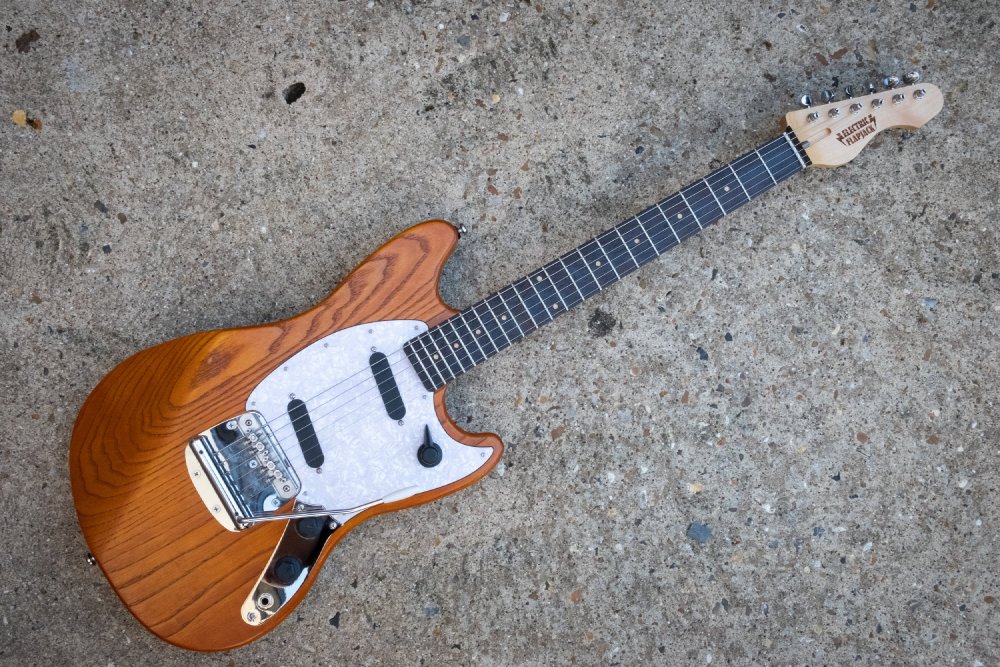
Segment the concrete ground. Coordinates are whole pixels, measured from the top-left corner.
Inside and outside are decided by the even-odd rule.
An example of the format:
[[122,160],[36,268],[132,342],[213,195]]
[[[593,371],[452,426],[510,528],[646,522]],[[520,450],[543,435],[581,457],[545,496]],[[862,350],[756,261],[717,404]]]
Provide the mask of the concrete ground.
[[[42,2],[27,0],[2,7],[0,71],[0,389],[2,396],[0,663],[19,665],[184,665],[919,664],[1000,664],[997,349],[1000,286],[997,19],[991,3],[967,1],[780,3],[584,2]],[[263,640],[225,655],[197,656],[161,643],[133,619],[86,556],[70,496],[66,451],[76,411],[98,380],[128,354],[187,332],[287,318],[318,301],[379,243],[422,218],[445,217],[470,229],[444,273],[443,294],[464,306],[771,136],[799,94],[918,68],[945,92],[945,111],[918,133],[887,132],[844,169],[810,170],[453,385],[448,404],[465,428],[500,432],[509,446],[503,463],[483,482],[441,502],[371,521],[341,543],[298,612]],[[283,91],[298,81],[306,92],[289,105]]]

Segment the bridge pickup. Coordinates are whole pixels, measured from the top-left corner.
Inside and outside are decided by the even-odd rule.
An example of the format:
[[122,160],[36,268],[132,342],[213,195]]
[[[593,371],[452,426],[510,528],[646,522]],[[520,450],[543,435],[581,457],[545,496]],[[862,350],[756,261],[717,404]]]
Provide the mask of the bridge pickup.
[[294,399],[288,403],[287,410],[307,466],[314,468],[320,468],[324,462],[325,457],[319,442],[305,402],[299,399]]
[[386,410],[389,417],[394,420],[401,420],[407,412],[392,371],[391,366],[385,354],[376,351],[369,359],[370,366]]

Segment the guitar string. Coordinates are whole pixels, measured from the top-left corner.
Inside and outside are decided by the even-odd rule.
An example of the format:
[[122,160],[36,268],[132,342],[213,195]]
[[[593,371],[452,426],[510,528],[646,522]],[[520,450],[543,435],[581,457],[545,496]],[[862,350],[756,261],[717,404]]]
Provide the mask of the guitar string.
[[[781,145],[785,140],[785,134],[765,144],[756,150],[744,155],[712,172],[699,181],[695,181],[693,184],[697,184],[704,181],[708,190],[708,194],[703,196],[699,199],[689,202],[690,206],[688,208],[692,211],[692,215],[684,217],[689,217],[693,218],[693,224],[689,219],[680,231],[685,235],[685,240],[692,234],[697,233],[693,231],[696,227],[701,232],[702,226],[698,224],[697,218],[693,215],[693,211],[706,203],[710,203],[713,198],[719,199],[713,192],[711,186],[707,184],[707,179],[717,175],[726,170],[731,166],[735,167],[741,164],[740,160],[745,160],[757,157],[761,164],[750,171],[748,175],[747,183],[743,184],[755,189],[763,183],[766,186],[758,193],[757,197],[776,185],[773,176],[764,162],[762,157],[758,157],[758,153],[767,151]],[[374,385],[360,394],[356,394],[349,400],[327,411],[321,416],[313,417],[313,421],[328,420],[332,414],[336,412],[365,395],[374,391],[377,389],[377,378],[374,377],[360,382],[320,404],[307,408],[312,412],[334,401],[338,398],[358,387],[363,385],[367,382],[374,383]],[[272,420],[268,420],[268,424],[276,438],[279,432],[287,431],[288,427],[293,427],[296,420],[305,418],[304,416],[295,419],[291,419],[286,412]],[[669,238],[674,233],[664,230],[658,234],[654,231],[650,237],[651,242],[654,236],[657,237],[653,245],[653,249],[657,256],[663,254],[668,250],[679,244],[675,243],[666,247],[663,252],[656,251],[656,246],[659,242]],[[336,388],[353,378],[370,370],[370,367],[361,369],[352,375],[332,386],[320,392],[306,401],[307,405],[310,402]],[[770,165],[770,168],[779,172],[794,162],[799,162],[799,158],[796,154],[791,157],[785,158],[774,164]],[[389,371],[401,361],[408,360],[403,350],[397,350],[389,354],[394,358],[385,370]],[[490,327],[485,327],[490,335],[490,339],[497,351],[498,352],[506,347],[501,347],[495,344],[495,334],[500,333],[506,337],[503,331],[502,325],[499,324],[490,331]],[[556,281],[550,280],[552,286],[561,291],[569,287],[573,280],[571,275],[566,271],[568,280]],[[614,255],[614,259],[620,260],[632,254],[627,245],[623,245],[623,250]],[[237,439],[220,449],[230,449],[235,446],[242,444],[240,441],[246,442],[246,437],[237,438]],[[468,350],[468,346],[462,336],[455,330],[456,338],[455,342],[460,344]],[[751,201],[745,193],[744,197],[738,198],[739,203],[733,210],[746,203]],[[456,354],[457,366],[464,372],[472,368],[465,368],[460,359]],[[630,274],[640,268],[637,264],[636,268],[626,269],[625,273],[619,274],[623,277]],[[462,313],[461,312],[436,325],[439,327],[451,319],[459,317]],[[624,224],[634,220],[643,225],[642,221],[638,221],[638,217],[635,216],[619,224]],[[595,238],[599,238],[611,232],[616,231],[614,227],[600,234]],[[289,422],[276,427],[272,426],[275,422],[279,423],[282,418]],[[322,430],[329,428],[336,424],[328,424],[315,431],[317,434]],[[466,354],[473,363],[473,367],[482,362],[474,362],[471,354],[466,350]],[[359,407],[353,412],[355,413],[368,404],[375,401],[369,401]],[[796,148],[800,148],[800,142],[792,141]],[[444,379],[444,375],[439,370],[435,369],[438,375]],[[671,199],[677,196],[677,192],[676,194],[667,197],[664,201]],[[447,343],[447,338],[442,330],[441,335]],[[235,455],[248,451],[250,447],[248,447],[241,452],[239,452]],[[721,210],[725,210],[717,200],[717,204]],[[643,227],[642,228],[647,234],[651,233]],[[504,288],[500,291],[511,288],[513,285]],[[424,336],[426,332],[420,334],[417,338]],[[368,413],[364,413],[361,418],[365,418]],[[519,282],[525,278],[521,278],[514,282]],[[677,231],[677,227],[673,227],[673,231]],[[470,311],[471,307],[462,312]],[[353,425],[357,420],[346,426]],[[743,180],[737,179],[737,183]],[[450,373],[451,367],[447,367]],[[243,475],[238,481],[242,481]],[[771,181],[768,186],[767,181]],[[434,378],[429,378],[432,382]],[[734,191],[738,194],[739,191]]]
[[[327,420],[336,412],[365,395],[374,391],[377,389],[377,379],[373,377],[373,378],[358,383],[317,406],[312,406],[313,411],[336,400],[340,396],[351,391],[357,387],[365,384],[365,382],[374,382],[374,385],[360,394],[356,394],[349,400],[329,410],[322,416],[318,416],[314,418],[317,423],[322,420]],[[762,158],[760,158],[761,163],[760,167],[755,167],[750,173],[750,177],[748,180],[749,185],[754,189],[762,183],[766,185],[758,194],[758,196],[776,185],[773,175],[767,169]],[[781,145],[786,135],[782,135],[782,136],[765,144],[760,148],[727,164],[706,176],[703,180],[707,181],[708,178],[714,176],[728,168],[731,165],[737,165],[741,159],[748,159],[753,157],[757,157],[757,153],[761,151],[766,151],[775,147],[775,145]],[[276,428],[271,428],[272,433],[277,437],[278,432],[286,431],[289,426],[294,426],[295,419],[291,419],[287,416],[286,412],[273,420],[269,420],[268,425],[271,426],[271,424],[282,418],[291,420],[288,423]],[[365,372],[370,370],[370,366],[368,369],[361,369],[353,375],[346,378],[335,385],[320,392],[305,402],[312,401],[316,398],[334,389],[354,377]],[[697,226],[699,232],[703,228],[698,223],[697,218],[694,218],[694,225],[689,220],[682,230],[686,238],[691,234],[697,233],[693,231]],[[791,158],[786,158],[772,165],[771,166],[776,170],[782,170],[790,164],[800,161],[798,156],[794,156],[794,160]],[[401,354],[403,350],[396,350],[390,354],[395,358],[386,370],[389,371],[399,363],[400,361],[407,360],[405,354]],[[713,196],[710,190],[708,195],[704,196],[697,200],[693,200],[695,205],[699,206],[710,201]],[[626,248],[615,256],[615,259],[623,259],[631,252],[627,249],[627,245],[622,247]],[[559,289],[568,288],[571,283],[564,280],[562,285],[557,285],[556,281],[551,281],[554,287],[558,287]],[[227,448],[231,448],[240,444],[240,440],[246,441],[246,438],[239,438],[232,443],[230,443],[224,447]],[[662,234],[658,235],[658,240],[661,241],[665,238],[669,239],[670,234],[668,234],[665,229]],[[326,425],[315,431],[317,434],[321,431],[331,427],[337,425],[336,421],[332,424]],[[464,373],[468,370],[462,365],[461,360],[456,356],[457,365]],[[498,325],[491,333],[491,340],[493,339],[493,335],[498,331],[503,332],[502,325]],[[374,400],[364,403],[352,412],[355,414],[366,405],[374,402]],[[343,427],[348,427],[367,417],[368,413],[362,414],[361,418]],[[639,268],[638,264],[635,268],[627,269],[623,275],[628,275]],[[613,228],[598,235],[597,239],[614,230]],[[459,335],[457,341],[467,348],[468,347]],[[664,252],[680,244],[675,243],[667,247]],[[247,475],[252,474],[253,473],[248,473],[240,477],[237,481],[241,481]],[[742,201],[739,205],[750,202],[748,197],[746,201]],[[238,452],[237,455],[249,450],[250,446],[241,452]],[[639,218],[635,217],[624,222],[626,223],[632,220],[636,220]],[[467,351],[465,355],[469,356],[471,362],[472,357]],[[438,369],[438,375],[444,378],[444,377]],[[500,348],[494,345],[497,349],[499,351],[506,348]],[[677,194],[667,197],[667,199],[671,199]],[[447,337],[442,333],[445,341],[447,341]],[[473,367],[482,362],[475,363],[474,361]],[[693,211],[695,206],[688,207]],[[724,209],[720,204],[720,209],[724,211]],[[567,276],[572,280],[567,271]],[[771,183],[767,185],[767,181],[771,181]],[[765,168],[762,172],[761,167],[765,167]],[[302,456],[304,463],[304,453]],[[659,255],[664,253],[655,253]],[[305,417],[301,417],[296,419],[301,419]],[[338,418],[339,421],[344,418]],[[695,180],[695,184],[699,183]],[[453,378],[457,375],[453,374]],[[514,282],[519,282],[523,279]],[[441,326],[442,323],[436,326]],[[448,371],[451,371],[450,366]],[[510,289],[508,287],[503,289]],[[459,317],[456,315],[452,317]],[[793,175],[792,173],[787,176]],[[785,176],[781,179],[784,180]],[[767,175],[765,178],[765,172]],[[653,248],[655,250],[655,244]],[[420,334],[422,337],[424,334]],[[295,458],[299,458],[297,455]]]
[[[317,417],[313,420],[318,423],[321,420],[328,419],[336,412],[365,395],[374,391],[377,387],[377,379],[373,377],[372,379],[366,380],[356,384],[321,404],[317,406],[313,406],[313,410],[333,402],[337,398],[351,391],[357,387],[361,386],[366,382],[375,382],[375,385],[359,394],[355,394],[352,398],[328,411],[321,417]],[[760,178],[756,180],[750,180],[756,177],[751,175],[751,179],[748,179],[751,187],[755,188],[762,183],[766,185],[758,194],[758,196],[776,185],[775,180],[771,172],[766,170],[767,168],[762,158],[760,158],[761,166],[765,167],[765,171],[761,171],[760,167],[756,167],[749,173],[753,175],[755,171]],[[703,179],[706,181],[710,177],[715,175],[726,169],[730,165],[736,165],[742,159],[746,159],[757,156],[756,154],[762,150],[766,152],[768,150],[774,148],[774,145],[781,145],[782,141],[785,137],[783,134],[782,136],[764,145],[755,151],[747,154],[711,173]],[[362,369],[353,375],[325,390],[308,400],[311,401],[323,394],[328,392],[359,374],[363,373],[367,370],[371,370],[369,369]],[[780,170],[792,163],[799,161],[799,157],[794,155],[795,159],[787,158],[783,159],[779,162],[772,165],[776,170]],[[682,229],[685,235],[685,239],[689,236],[688,231],[694,234],[694,228],[697,227],[699,232],[702,228],[695,217],[694,225],[689,221]],[[395,360],[391,362],[389,368],[385,369],[390,371],[394,366],[401,361],[406,360],[405,354],[401,355],[402,350],[397,350],[391,353],[395,357]],[[288,427],[294,425],[295,420],[293,419],[288,423],[276,428],[271,429],[276,438],[278,432],[287,430]],[[699,206],[710,201],[712,195],[711,190],[709,194],[695,201],[695,204]],[[315,431],[317,434],[321,431],[337,425],[337,422],[344,418],[338,418],[333,424],[329,424],[320,428]],[[624,259],[626,255],[631,253],[624,245],[625,250],[618,253],[615,257],[617,259]],[[340,424],[345,428],[350,426],[367,417],[370,413],[366,412],[361,415],[360,419],[356,420],[347,425]],[[374,403],[374,399],[363,404],[353,411],[354,415],[362,408],[369,404]],[[462,369],[461,372],[465,372],[468,370],[462,365],[461,360],[456,356],[457,366]],[[281,418],[289,419],[286,412],[273,420],[269,421],[268,425]],[[627,269],[624,275],[628,275],[639,268],[638,264],[634,269]],[[225,447],[229,448],[238,445],[239,438]],[[659,240],[663,240],[663,238],[669,238],[670,235],[664,230]],[[492,334],[498,330],[502,332],[502,325],[498,325],[491,334],[491,341],[492,339]],[[570,283],[563,280],[563,284],[559,288],[568,288]],[[465,346],[465,343],[459,334],[457,343],[458,342]],[[615,229],[613,228],[601,233],[598,238]],[[665,251],[671,249],[676,245],[680,245],[675,243],[675,244],[668,246]],[[243,478],[252,473],[246,473],[246,475],[241,476],[238,481],[242,481]],[[746,202],[741,202],[740,205],[747,203],[751,200],[748,197]],[[467,351],[466,353],[471,362],[472,358],[471,356]],[[672,195],[666,198],[670,199],[677,195]],[[442,333],[445,341],[447,341],[447,337]],[[693,206],[688,207],[693,211],[695,207]],[[439,376],[444,377],[439,371],[437,371]],[[720,204],[720,209],[724,211],[724,209]],[[554,280],[553,282],[553,286],[557,286]],[[473,367],[479,364],[477,363],[473,363]],[[764,173],[767,173],[767,178],[764,177]],[[772,181],[768,186],[767,181]],[[507,349],[505,348],[498,348],[498,352],[501,349]],[[627,223],[632,219],[624,221]],[[302,456],[304,463],[304,453]],[[664,254],[662,253],[657,253],[657,255]],[[789,177],[794,174],[788,174]],[[248,448],[242,451],[247,451],[249,447]],[[655,251],[655,244],[653,250]],[[452,317],[459,317],[457,315]],[[241,438],[245,441],[247,439]],[[785,176],[781,179],[784,180]],[[637,220],[637,217],[633,218]],[[449,372],[451,369],[449,366]],[[453,373],[453,379],[455,376]],[[567,274],[569,278],[568,271]],[[240,451],[237,455],[241,453]],[[300,458],[296,456],[295,458]]]

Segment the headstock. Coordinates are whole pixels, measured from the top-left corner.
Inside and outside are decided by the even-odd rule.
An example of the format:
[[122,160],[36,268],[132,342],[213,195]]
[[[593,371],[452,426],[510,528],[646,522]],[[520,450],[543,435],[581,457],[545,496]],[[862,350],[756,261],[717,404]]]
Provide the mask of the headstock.
[[786,125],[792,128],[814,166],[839,166],[850,161],[881,131],[895,127],[917,129],[934,117],[943,108],[943,95],[936,86],[920,82],[918,73],[914,72],[903,76],[903,82],[909,84],[899,88],[900,79],[893,76],[883,80],[886,90],[876,93],[874,84],[868,84],[865,95],[853,98],[853,91],[849,86],[845,89],[848,99],[834,102],[835,94],[829,91],[823,91],[823,106],[813,107],[809,95],[804,95],[801,101],[805,109],[788,113],[785,118]]

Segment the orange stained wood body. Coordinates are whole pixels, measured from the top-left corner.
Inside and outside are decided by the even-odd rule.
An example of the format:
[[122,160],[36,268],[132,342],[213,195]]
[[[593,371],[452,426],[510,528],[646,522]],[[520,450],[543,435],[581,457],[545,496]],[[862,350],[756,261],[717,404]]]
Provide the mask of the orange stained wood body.
[[122,362],[99,384],[82,407],[73,432],[70,455],[73,494],[83,532],[90,549],[120,598],[144,626],[166,641],[193,650],[222,650],[243,645],[272,630],[293,610],[309,590],[329,552],[354,526],[377,514],[425,503],[464,488],[487,474],[498,462],[504,446],[496,434],[464,432],[447,416],[443,388],[433,395],[437,415],[449,435],[465,445],[494,447],[491,459],[474,473],[447,486],[362,512],[333,533],[302,587],[274,617],[254,627],[241,619],[241,607],[270,559],[289,522],[264,523],[240,532],[228,532],[211,516],[195,490],[186,469],[184,451],[190,439],[203,430],[244,412],[250,392],[276,367],[313,342],[342,329],[369,322],[399,319],[423,320],[431,327],[457,312],[443,303],[438,288],[441,271],[459,236],[449,223],[433,219],[406,230],[378,249],[356,268],[329,297],[301,315],[274,324],[193,334],[146,349]]

